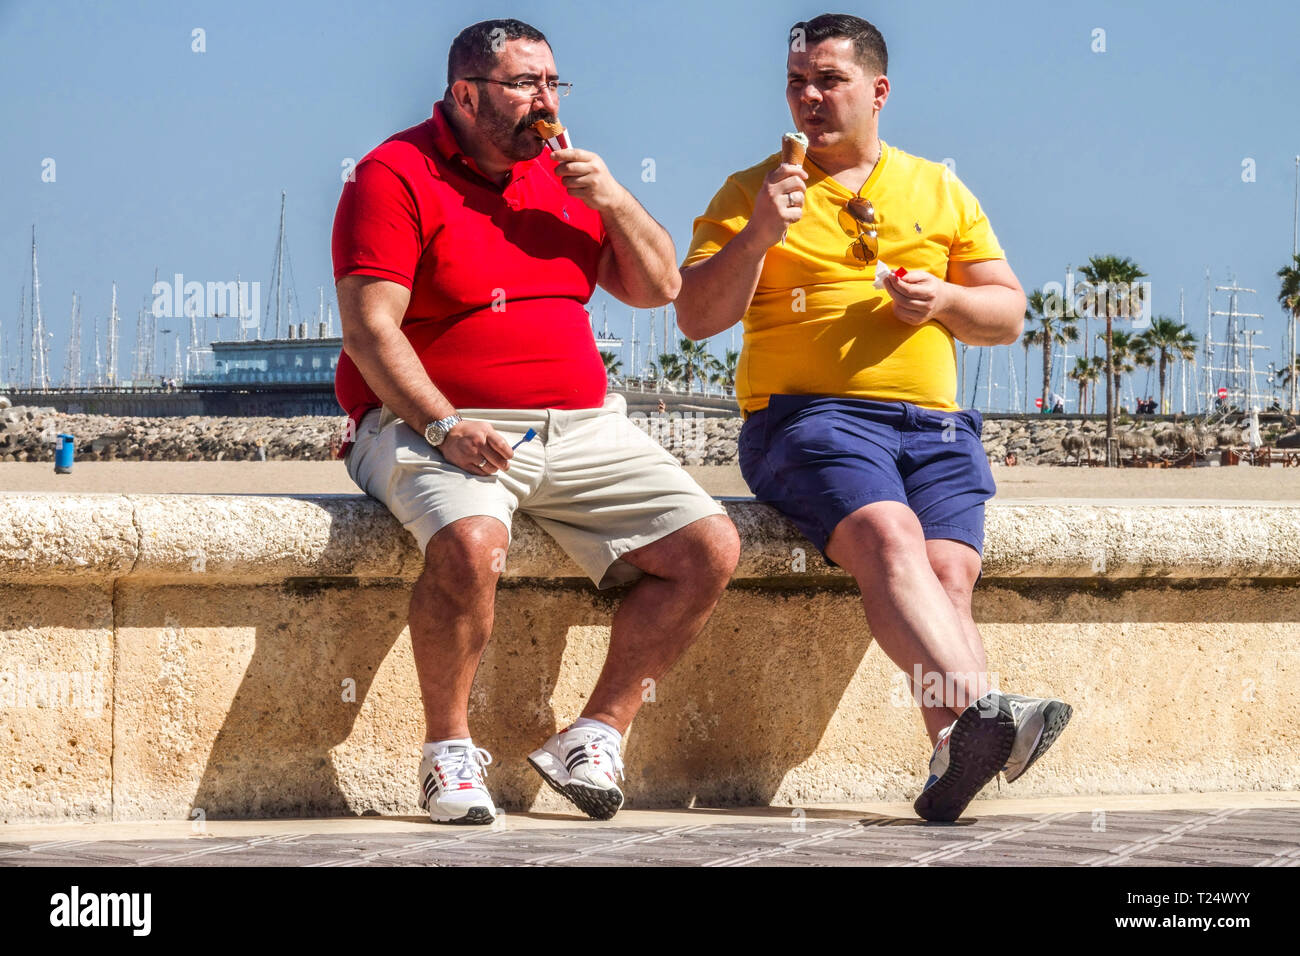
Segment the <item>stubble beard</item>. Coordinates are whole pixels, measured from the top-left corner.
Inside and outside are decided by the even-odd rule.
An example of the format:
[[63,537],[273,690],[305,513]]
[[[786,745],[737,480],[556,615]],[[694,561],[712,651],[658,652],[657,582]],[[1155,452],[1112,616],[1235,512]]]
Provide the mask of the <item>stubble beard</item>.
[[530,126],[540,118],[549,118],[549,113],[532,111],[516,123],[486,97],[481,102],[477,121],[485,136],[504,156],[514,162],[522,162],[534,159],[542,152],[542,142]]

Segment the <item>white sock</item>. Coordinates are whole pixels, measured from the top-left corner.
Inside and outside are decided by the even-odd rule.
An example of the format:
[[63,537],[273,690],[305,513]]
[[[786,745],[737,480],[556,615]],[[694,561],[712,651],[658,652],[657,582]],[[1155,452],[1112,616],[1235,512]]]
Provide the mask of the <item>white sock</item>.
[[571,729],[587,727],[597,730],[613,738],[621,747],[622,736],[617,730],[608,724],[598,720],[582,717],[578,717],[571,725]]
[[464,738],[456,738],[424,743],[423,748],[423,752],[424,756],[432,758],[445,749],[450,746],[457,745],[469,747],[473,746],[472,739],[468,737]]

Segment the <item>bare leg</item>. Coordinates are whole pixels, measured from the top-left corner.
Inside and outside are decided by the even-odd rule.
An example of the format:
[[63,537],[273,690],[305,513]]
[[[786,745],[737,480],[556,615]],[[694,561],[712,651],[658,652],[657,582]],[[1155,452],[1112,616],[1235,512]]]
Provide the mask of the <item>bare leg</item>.
[[657,541],[624,555],[624,559],[646,573],[632,588],[614,616],[608,656],[582,717],[597,719],[624,733],[643,702],[644,681],[647,677],[657,682],[695,640],[717,603],[739,560],[739,538],[730,520],[722,515],[700,519]]
[[[961,619],[932,567],[920,523],[913,511],[901,502],[885,501],[865,505],[838,523],[825,549],[828,556],[851,573],[858,583],[871,632],[884,651],[904,672],[922,698],[922,716],[931,740],[988,689],[983,654],[973,649]],[[921,674],[922,686],[916,688],[916,673]]]
[[413,651],[426,718],[426,742],[470,736],[467,715],[469,694],[480,661],[493,627],[495,590],[508,540],[508,531],[498,519],[482,516],[461,519],[440,530],[427,545],[424,570],[416,582],[410,601],[409,622]]
[[980,671],[987,671],[987,664],[983,642],[972,615],[972,594],[982,563],[978,552],[965,543],[954,539],[926,539],[927,554],[931,567],[948,597],[958,617],[967,646],[977,661]]

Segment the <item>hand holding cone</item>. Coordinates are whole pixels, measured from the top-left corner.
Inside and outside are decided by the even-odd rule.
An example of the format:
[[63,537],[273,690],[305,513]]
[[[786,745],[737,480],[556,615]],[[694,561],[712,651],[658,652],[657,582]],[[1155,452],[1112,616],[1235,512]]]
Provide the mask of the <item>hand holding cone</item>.
[[[782,138],[782,164],[790,164],[802,167],[808,143],[806,135],[801,132],[786,132]],[[781,243],[784,244],[786,232],[782,232]]]

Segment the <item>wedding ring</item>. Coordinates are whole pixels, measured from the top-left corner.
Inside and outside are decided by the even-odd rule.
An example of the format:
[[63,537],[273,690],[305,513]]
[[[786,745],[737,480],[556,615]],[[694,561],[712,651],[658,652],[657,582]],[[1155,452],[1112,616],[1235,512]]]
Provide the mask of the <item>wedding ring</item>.
[[488,463],[486,458],[484,458],[478,463],[478,467],[482,468],[486,467]]

